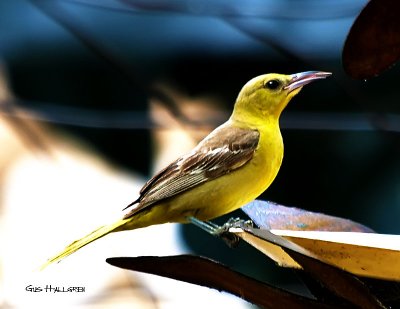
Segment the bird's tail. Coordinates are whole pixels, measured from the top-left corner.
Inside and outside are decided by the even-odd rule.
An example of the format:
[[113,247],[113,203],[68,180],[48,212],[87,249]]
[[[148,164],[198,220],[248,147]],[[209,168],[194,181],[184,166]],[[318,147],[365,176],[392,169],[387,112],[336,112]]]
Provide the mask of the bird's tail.
[[73,242],[69,245],[60,253],[49,259],[46,263],[42,265],[40,269],[42,270],[51,264],[59,261],[80,249],[90,243],[112,232],[119,230],[127,221],[123,219],[112,224],[103,226],[95,230],[86,236],[80,239]]

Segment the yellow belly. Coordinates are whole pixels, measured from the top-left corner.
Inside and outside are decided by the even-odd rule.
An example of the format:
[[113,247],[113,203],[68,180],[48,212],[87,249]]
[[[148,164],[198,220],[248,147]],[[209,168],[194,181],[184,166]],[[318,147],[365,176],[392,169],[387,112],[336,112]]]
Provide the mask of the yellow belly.
[[280,168],[283,156],[283,144],[281,134],[278,126],[272,129],[260,131],[260,140],[257,148],[251,160],[243,166],[232,172],[216,179],[202,184],[192,189],[166,200],[156,204],[141,212],[129,218],[121,228],[121,230],[139,228],[151,225],[169,222],[187,222],[187,217],[192,216],[204,221],[209,220],[228,213],[237,209],[256,198],[268,188],[276,176]]
[[164,217],[167,211],[170,214],[169,221],[186,222],[185,217],[190,216],[194,216],[201,220],[209,220],[235,210],[256,198],[268,188],[276,176],[280,168],[283,156],[283,141],[278,127],[272,131],[260,132],[260,139],[258,147],[252,159],[242,167],[226,175],[205,183],[186,192],[162,204],[160,208],[164,208],[163,215]]

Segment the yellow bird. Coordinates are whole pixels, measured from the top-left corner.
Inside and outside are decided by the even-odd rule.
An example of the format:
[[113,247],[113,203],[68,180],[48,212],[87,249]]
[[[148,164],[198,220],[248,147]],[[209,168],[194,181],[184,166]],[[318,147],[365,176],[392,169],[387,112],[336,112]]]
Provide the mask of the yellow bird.
[[172,222],[187,223],[196,220],[209,220],[233,211],[256,198],[272,183],[280,168],[283,156],[283,143],[279,126],[279,118],[281,113],[291,99],[307,84],[315,80],[328,77],[332,73],[313,71],[289,75],[267,74],[256,77],[247,82],[238,95],[233,112],[229,120],[214,130],[190,152],[180,157],[149,180],[141,190],[139,198],[127,206],[128,210],[123,218],[112,224],[101,227],[84,237],[72,243],[63,251],[46,262],[43,267],[60,260],[93,241],[112,232],[135,229],[157,224]]

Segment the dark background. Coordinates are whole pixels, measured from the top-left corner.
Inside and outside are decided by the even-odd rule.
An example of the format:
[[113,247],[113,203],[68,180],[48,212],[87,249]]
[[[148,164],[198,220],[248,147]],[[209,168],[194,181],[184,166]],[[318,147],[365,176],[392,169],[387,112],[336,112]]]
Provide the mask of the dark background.
[[[85,140],[116,164],[149,177],[151,150],[149,128],[145,115],[150,94],[147,86],[161,79],[172,81],[192,97],[207,94],[219,96],[229,112],[242,85],[254,76],[270,72],[293,73],[315,69],[333,72],[333,77],[306,87],[289,105],[281,119],[285,150],[283,165],[274,183],[261,197],[282,204],[348,218],[366,225],[381,233],[399,233],[400,193],[399,132],[390,128],[399,124],[398,66],[370,80],[354,81],[342,69],[341,53],[347,33],[365,1],[235,1],[52,1],[0,1],[0,56],[7,69],[13,90],[21,105],[45,115],[47,121]],[[261,254],[243,244],[233,252],[222,243],[189,225],[182,227],[182,238],[196,253],[217,259],[240,271],[273,283],[284,284],[292,282],[289,271],[276,268]],[[217,221],[222,223],[230,216],[245,216],[239,211]]]

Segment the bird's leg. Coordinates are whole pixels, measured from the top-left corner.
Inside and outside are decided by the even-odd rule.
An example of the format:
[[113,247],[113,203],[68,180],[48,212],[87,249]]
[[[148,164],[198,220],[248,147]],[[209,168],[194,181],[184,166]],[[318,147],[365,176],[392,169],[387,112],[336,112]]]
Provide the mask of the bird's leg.
[[249,220],[247,221],[237,218],[230,218],[223,226],[219,226],[214,223],[210,221],[203,221],[191,216],[187,218],[191,223],[212,235],[220,238],[225,241],[228,246],[232,248],[237,246],[240,240],[240,238],[234,234],[229,232],[229,229],[235,227],[240,228],[246,226],[252,226],[252,221]]

